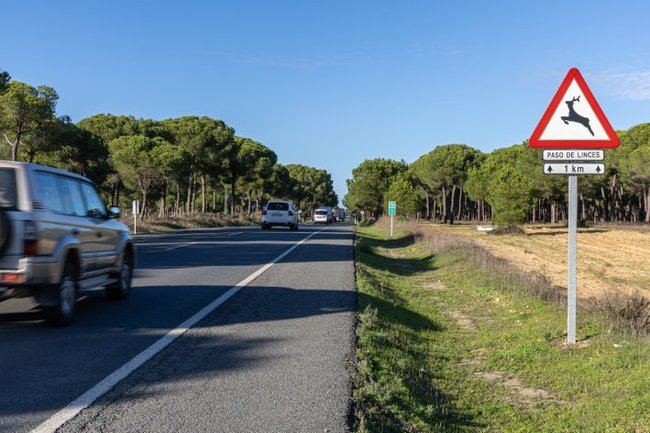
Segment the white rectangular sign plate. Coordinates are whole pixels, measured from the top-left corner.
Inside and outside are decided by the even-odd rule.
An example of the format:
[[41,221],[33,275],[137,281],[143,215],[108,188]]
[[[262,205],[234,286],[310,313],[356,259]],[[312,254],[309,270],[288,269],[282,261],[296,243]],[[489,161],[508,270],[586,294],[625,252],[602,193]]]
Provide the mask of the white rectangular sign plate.
[[544,174],[555,175],[585,175],[589,174],[591,175],[604,174],[605,170],[604,164],[592,163],[546,163],[543,167]]
[[559,150],[548,149],[543,151],[543,159],[546,161],[602,161],[604,158],[604,151],[602,150],[579,149],[573,150]]

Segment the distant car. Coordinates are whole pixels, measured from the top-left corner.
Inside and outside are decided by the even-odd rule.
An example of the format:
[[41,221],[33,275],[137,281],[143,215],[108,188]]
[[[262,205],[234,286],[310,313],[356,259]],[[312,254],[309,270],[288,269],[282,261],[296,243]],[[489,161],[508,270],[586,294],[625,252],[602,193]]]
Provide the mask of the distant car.
[[267,230],[274,226],[285,226],[294,231],[298,230],[299,226],[299,212],[294,207],[292,203],[287,201],[270,201],[262,212],[262,222],[261,227],[263,230]]
[[119,208],[113,207],[107,210],[91,181],[84,177],[68,172],[34,164],[0,161],[0,301],[14,297],[34,297],[44,310],[49,321],[58,325],[68,325],[73,319],[78,297],[86,291],[104,286],[110,299],[125,299],[130,293],[135,260],[134,247],[127,227],[115,219],[121,214]]
[[336,217],[336,221],[339,222],[344,222],[346,218],[346,214],[345,209],[341,208],[337,208],[333,210],[333,212]]
[[332,214],[330,209],[326,208],[317,208],[314,212],[314,223],[317,224],[328,224],[331,222],[331,218]]

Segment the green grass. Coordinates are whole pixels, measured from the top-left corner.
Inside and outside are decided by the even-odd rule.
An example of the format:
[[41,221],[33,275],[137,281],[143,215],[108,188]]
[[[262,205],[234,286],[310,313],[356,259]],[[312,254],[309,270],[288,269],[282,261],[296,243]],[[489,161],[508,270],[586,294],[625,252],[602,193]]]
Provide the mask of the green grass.
[[496,272],[472,266],[460,250],[432,256],[423,242],[406,235],[390,240],[380,228],[364,227],[357,230],[357,282],[359,295],[358,360],[353,394],[356,432],[650,432],[650,344],[646,341],[608,331],[607,323],[600,317],[583,314],[579,317],[579,336],[582,340],[576,348],[564,348],[565,311],[547,302],[526,296],[516,288],[503,286],[505,279]]

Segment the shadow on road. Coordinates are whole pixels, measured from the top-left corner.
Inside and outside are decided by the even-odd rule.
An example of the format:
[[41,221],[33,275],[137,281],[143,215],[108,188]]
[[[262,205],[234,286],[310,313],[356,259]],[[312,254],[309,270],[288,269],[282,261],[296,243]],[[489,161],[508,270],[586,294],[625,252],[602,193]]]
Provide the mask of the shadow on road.
[[[4,376],[0,384],[0,431],[16,431],[20,429],[5,422],[23,413],[36,413],[59,409],[151,344],[188,316],[184,314],[171,324],[168,318],[174,308],[168,303],[175,296],[183,296],[188,292],[210,292],[217,296],[230,288],[225,286],[184,286],[158,285],[137,288],[144,299],[151,299],[147,292],[157,293],[165,308],[153,309],[136,296],[118,305],[98,293],[80,301],[79,316],[72,326],[65,328],[48,328],[41,324],[38,310],[0,316],[0,371],[12,370],[12,375]],[[213,312],[179,340],[175,343],[155,357],[164,359],[160,362],[153,360],[154,369],[144,368],[140,379],[149,382],[175,382],[202,375],[213,376],[235,370],[253,370],[259,363],[268,362],[277,355],[272,347],[282,341],[265,338],[243,338],[220,332],[223,327],[256,322],[274,322],[355,311],[356,307],[356,292],[348,290],[299,290],[283,287],[267,287],[252,285],[244,288],[222,308]],[[55,398],[43,398],[43,384],[53,385],[53,381],[60,384]],[[147,388],[137,390],[120,398],[141,398]],[[40,367],[16,371],[16,365],[32,365],[38,358]],[[140,319],[121,323],[116,317],[137,317]],[[262,346],[269,346],[263,358],[258,355]],[[122,354],[119,358],[111,357],[113,352]],[[162,392],[159,387],[153,387],[154,392]],[[51,375],[56,371],[56,381]]]
[[[262,235],[255,238],[255,242],[265,243],[257,248],[247,238],[246,242],[228,241],[203,244],[199,243],[168,251],[171,245],[143,247],[139,245],[138,252],[138,268],[143,271],[159,269],[169,269],[193,267],[214,266],[226,267],[264,265],[285,251],[294,243],[296,239],[286,239],[282,236],[268,235]],[[352,233],[330,234],[317,234],[298,249],[281,260],[286,263],[322,262],[352,260],[352,251],[349,244],[333,243],[327,242],[338,239],[349,241],[352,237]]]

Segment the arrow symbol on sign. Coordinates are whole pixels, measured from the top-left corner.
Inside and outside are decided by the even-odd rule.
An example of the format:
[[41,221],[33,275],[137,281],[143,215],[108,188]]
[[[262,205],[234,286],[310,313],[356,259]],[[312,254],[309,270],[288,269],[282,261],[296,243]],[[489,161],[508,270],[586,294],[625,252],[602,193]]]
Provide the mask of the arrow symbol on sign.
[[601,172],[600,166],[597,166],[596,168],[596,172],[599,173]]
[[549,164],[547,171],[547,172],[551,173],[553,171],[551,166]]

